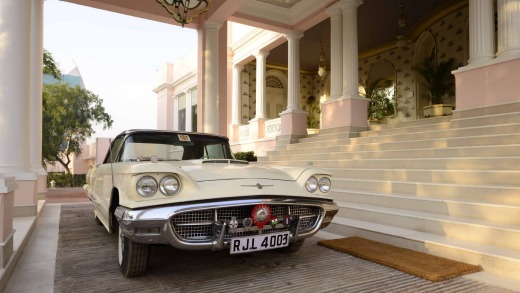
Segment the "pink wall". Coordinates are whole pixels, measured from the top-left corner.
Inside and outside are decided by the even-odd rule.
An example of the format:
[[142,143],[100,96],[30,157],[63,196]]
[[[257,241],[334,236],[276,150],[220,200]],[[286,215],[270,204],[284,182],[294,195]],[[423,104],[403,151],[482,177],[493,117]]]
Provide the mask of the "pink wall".
[[456,80],[456,109],[461,110],[487,106],[515,102],[520,100],[520,80],[519,76],[520,64],[520,59],[513,60],[494,64],[473,69],[463,69],[454,73]]

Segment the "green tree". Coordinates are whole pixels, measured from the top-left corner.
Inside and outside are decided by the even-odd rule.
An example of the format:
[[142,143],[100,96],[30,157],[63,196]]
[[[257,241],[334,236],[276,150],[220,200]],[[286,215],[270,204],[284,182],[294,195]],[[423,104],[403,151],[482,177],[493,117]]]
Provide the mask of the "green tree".
[[43,74],[48,74],[52,75],[55,79],[61,80],[61,76],[62,76],[61,72],[59,69],[58,64],[53,58],[51,53],[44,49],[43,54]]
[[113,122],[110,115],[106,113],[102,104],[103,100],[93,93],[78,86],[72,87],[70,85],[62,83],[56,83],[54,84],[45,84],[43,90],[43,123],[42,155],[44,165],[51,164],[56,161],[63,165],[67,173],[70,173],[69,164],[71,161],[71,155],[79,156],[81,153],[81,145],[86,139],[94,134],[93,124],[102,124],[104,129],[110,128]]

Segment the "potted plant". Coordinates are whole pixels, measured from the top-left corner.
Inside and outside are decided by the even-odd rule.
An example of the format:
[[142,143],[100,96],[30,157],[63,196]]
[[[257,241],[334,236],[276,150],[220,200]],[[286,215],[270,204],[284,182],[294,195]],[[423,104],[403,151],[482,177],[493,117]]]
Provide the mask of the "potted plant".
[[454,70],[455,60],[451,58],[445,61],[439,62],[437,64],[433,58],[425,58],[415,69],[421,77],[420,83],[426,90],[424,97],[429,102],[428,106],[423,107],[424,115],[426,117],[452,115],[453,105],[447,103],[447,98],[454,95],[455,89],[455,80],[450,71]]
[[321,112],[321,107],[318,99],[313,95],[310,96],[305,99],[305,103],[302,107],[302,109],[308,112],[307,119],[307,123],[308,133],[311,134],[318,133],[318,130],[320,126],[320,122],[321,118],[320,116]]
[[379,124],[384,117],[392,115],[395,113],[394,105],[390,96],[390,92],[388,88],[391,86],[392,82],[387,79],[382,78],[371,81],[367,81],[362,84],[365,92],[365,97],[369,99],[367,113],[368,119],[370,124]]

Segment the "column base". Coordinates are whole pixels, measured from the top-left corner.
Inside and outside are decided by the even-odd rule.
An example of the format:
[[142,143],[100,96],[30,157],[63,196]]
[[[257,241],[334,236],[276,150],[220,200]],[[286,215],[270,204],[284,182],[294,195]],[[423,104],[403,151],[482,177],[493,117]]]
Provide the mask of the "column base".
[[0,243],[0,262],[1,266],[0,268],[2,268],[6,267],[12,256],[14,251],[13,248],[13,239],[14,231],[12,231],[10,235],[8,237],[4,242]]
[[337,100],[333,100],[322,104],[322,129],[334,128],[347,126],[362,127],[368,128],[367,113],[367,109],[369,100],[360,96],[353,97],[343,98]]
[[230,132],[229,138],[231,142],[238,142],[240,141],[239,128],[242,125],[238,124],[231,124],[229,127],[229,134]]
[[256,118],[250,121],[249,120],[250,133],[249,138],[254,141],[265,137],[265,128],[264,124],[267,119],[265,118]]
[[14,232],[13,227],[13,214],[14,192],[17,187],[17,185],[14,177],[7,177],[0,173],[0,269],[6,266],[10,259],[13,252],[13,236]]
[[289,110],[283,112],[280,114],[281,120],[281,135],[307,135],[307,117],[308,113],[306,111],[298,110]]
[[[14,193],[14,216],[17,217],[35,216],[37,212],[37,178],[35,177],[28,176],[16,175],[16,182],[18,186]],[[27,175],[35,175],[32,173],[30,174],[24,174]]]

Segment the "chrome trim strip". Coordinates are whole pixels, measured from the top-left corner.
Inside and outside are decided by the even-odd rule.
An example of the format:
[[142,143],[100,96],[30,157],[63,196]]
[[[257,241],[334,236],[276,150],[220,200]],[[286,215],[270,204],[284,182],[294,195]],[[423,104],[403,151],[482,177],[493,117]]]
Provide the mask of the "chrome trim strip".
[[[298,228],[300,224],[300,217],[296,226],[291,229],[292,238],[291,242],[312,236],[324,225],[329,225],[323,222],[326,214],[335,213],[339,210],[335,202],[318,199],[293,198],[289,199],[271,198],[268,199],[252,199],[230,200],[199,203],[189,203],[182,205],[154,207],[133,210],[121,206],[116,209],[115,214],[125,236],[136,242],[143,243],[168,244],[176,248],[186,250],[219,250],[229,247],[229,241],[225,241],[224,237],[227,227],[227,223],[222,223],[218,228],[218,238],[199,242],[190,242],[179,239],[173,229],[170,219],[175,215],[180,213],[212,209],[226,208],[260,204],[302,205],[303,206],[319,207],[320,211],[317,222],[312,230],[305,233],[299,233]],[[142,234],[136,235],[134,232],[136,228],[151,228],[153,227],[160,228],[160,234]]]

